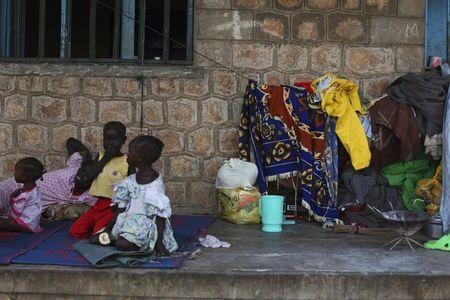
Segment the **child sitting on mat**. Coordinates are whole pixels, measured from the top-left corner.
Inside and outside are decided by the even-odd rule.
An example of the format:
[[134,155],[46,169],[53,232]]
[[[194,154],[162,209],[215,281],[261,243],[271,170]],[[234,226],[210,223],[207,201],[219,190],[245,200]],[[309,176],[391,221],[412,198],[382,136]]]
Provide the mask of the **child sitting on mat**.
[[41,211],[42,207],[39,189],[36,185],[36,181],[41,178],[45,172],[44,167],[38,159],[31,157],[20,159],[15,165],[15,181],[17,184],[17,189],[10,194],[7,194],[5,189],[0,188],[0,209],[1,213],[0,222],[0,230],[10,231],[33,232],[39,232],[43,230],[40,225]]
[[121,152],[121,148],[126,140],[126,127],[120,122],[113,121],[106,124],[103,131],[103,141],[104,151],[100,153],[86,169],[78,173],[75,182],[75,189],[79,186],[90,187],[89,191],[89,195],[99,198],[89,210],[79,217],[77,221],[72,225],[69,232],[71,236],[79,238],[87,238],[95,234],[102,232],[114,217],[115,213],[111,206],[111,200],[114,194],[113,185],[126,177],[132,172],[128,165],[126,156]]
[[132,251],[139,250],[154,251],[160,255],[168,255],[177,250],[178,246],[175,240],[169,219],[171,215],[170,199],[165,195],[165,187],[161,176],[152,166],[160,157],[164,145],[162,141],[152,136],[138,136],[129,143],[128,164],[137,168],[137,172],[114,186],[115,194],[112,201],[117,205],[118,216],[110,236],[106,232],[99,236],[98,243],[108,245],[111,239],[117,248],[124,251]]

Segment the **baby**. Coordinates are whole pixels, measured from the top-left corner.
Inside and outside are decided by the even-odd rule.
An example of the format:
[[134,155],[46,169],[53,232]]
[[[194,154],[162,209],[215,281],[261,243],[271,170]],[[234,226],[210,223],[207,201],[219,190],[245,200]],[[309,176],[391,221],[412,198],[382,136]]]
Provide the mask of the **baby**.
[[41,211],[42,207],[39,189],[36,185],[36,181],[41,178],[45,172],[44,167],[38,159],[32,157],[28,157],[18,161],[15,166],[15,182],[17,182],[17,189],[9,195],[6,194],[5,189],[0,189],[0,203],[1,207],[0,230],[29,232],[38,232],[42,231],[40,224]]
[[[115,194],[112,201],[116,206],[119,213],[111,233],[112,240],[117,248],[124,251],[130,251],[141,250],[154,251],[160,255],[167,255],[177,250],[178,246],[174,238],[170,222],[171,211],[170,200],[165,194],[165,189],[162,177],[152,166],[159,158],[164,146],[163,142],[152,136],[138,136],[129,143],[128,164],[137,168],[137,173],[132,175],[115,185]],[[109,235],[106,231],[99,239],[100,244],[108,244]]]

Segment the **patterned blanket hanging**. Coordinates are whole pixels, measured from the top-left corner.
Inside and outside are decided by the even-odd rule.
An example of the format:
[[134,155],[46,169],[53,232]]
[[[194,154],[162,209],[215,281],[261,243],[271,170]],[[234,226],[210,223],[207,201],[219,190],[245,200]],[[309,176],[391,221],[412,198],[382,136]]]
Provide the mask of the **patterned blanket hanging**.
[[334,197],[330,197],[324,172],[324,138],[325,116],[321,110],[311,109],[308,105],[308,91],[304,88],[299,88],[287,86],[269,86],[250,80],[244,99],[239,130],[239,149],[241,158],[249,162],[252,152],[259,171],[258,182],[261,193],[267,193],[267,181],[273,181],[279,178],[287,178],[298,175],[301,183],[298,189],[298,197],[317,221],[337,221],[339,217]]

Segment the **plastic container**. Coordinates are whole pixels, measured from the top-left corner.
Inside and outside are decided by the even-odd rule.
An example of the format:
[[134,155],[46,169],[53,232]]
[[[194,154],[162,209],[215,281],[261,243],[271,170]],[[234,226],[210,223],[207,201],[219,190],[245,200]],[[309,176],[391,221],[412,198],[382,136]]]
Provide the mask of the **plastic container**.
[[424,234],[429,237],[434,238],[440,238],[443,234],[443,229],[442,220],[439,214],[437,214],[425,225],[424,230]]
[[261,198],[259,208],[261,217],[262,225],[262,231],[267,232],[282,232],[283,215],[283,211],[284,197],[277,195],[263,195]]

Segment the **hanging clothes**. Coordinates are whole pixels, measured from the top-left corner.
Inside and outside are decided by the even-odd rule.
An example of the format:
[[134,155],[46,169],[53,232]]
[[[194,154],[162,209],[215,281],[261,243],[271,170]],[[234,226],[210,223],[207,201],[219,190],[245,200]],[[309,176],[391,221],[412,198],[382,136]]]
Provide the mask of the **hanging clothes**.
[[366,136],[371,142],[375,140],[372,129],[371,120],[370,114],[365,115],[359,116],[359,119],[364,130]]
[[442,155],[443,175],[442,180],[443,188],[441,201],[440,206],[440,215],[442,219],[443,227],[443,232],[444,234],[448,232],[450,228],[450,103],[449,105],[450,97],[450,93],[447,94],[445,108],[445,112],[443,124],[443,146]]
[[412,108],[407,105],[398,103],[387,97],[386,97],[375,103],[369,110],[371,118],[372,130],[375,137],[375,140],[372,146],[372,154],[371,167],[378,170],[386,166],[397,162],[410,160],[420,152],[423,146],[420,130],[414,116]]
[[330,116],[337,118],[336,125],[336,133],[350,156],[353,167],[357,170],[369,167],[371,155],[368,142],[362,125],[356,113],[365,114],[360,102],[358,94],[358,87],[355,83],[348,80],[339,78],[331,74],[328,74],[313,81],[312,86],[316,94],[320,96],[322,109]]
[[336,120],[330,116],[326,118],[324,133],[324,171],[326,179],[327,186],[332,203],[337,203],[338,192],[339,170],[338,140],[335,132],[336,124]]
[[308,93],[308,99],[307,97],[309,109],[310,108],[313,109],[321,109],[321,100],[319,96],[315,93],[312,87],[312,82],[308,81],[304,82],[296,82],[293,84],[297,87],[306,89]]
[[[336,119],[332,117],[326,117],[324,132],[324,173],[326,180],[328,191],[332,202],[337,203],[339,171],[338,141],[335,130],[336,128]],[[321,99],[318,94],[314,93],[312,86],[311,87],[312,82],[296,82],[293,84],[297,87],[304,88],[308,91],[308,108],[320,110],[321,108]]]
[[258,177],[258,183],[261,193],[267,193],[267,181],[273,181],[279,178],[287,178],[295,176],[300,177],[300,185],[297,190],[302,203],[318,221],[337,220],[338,216],[335,203],[330,198],[323,171],[324,165],[324,134],[325,116],[322,111],[309,109],[307,99],[308,93],[306,89],[287,86],[270,86],[250,81],[244,99],[239,130],[239,151],[241,159],[249,161],[252,151],[259,172]]
[[450,83],[450,76],[442,76],[438,73],[432,72],[414,74],[410,73],[400,77],[393,82],[388,87],[388,96],[398,103],[411,105],[414,109],[417,116],[417,121],[422,133],[431,136],[442,132],[442,128],[444,113],[444,108],[447,91]]

